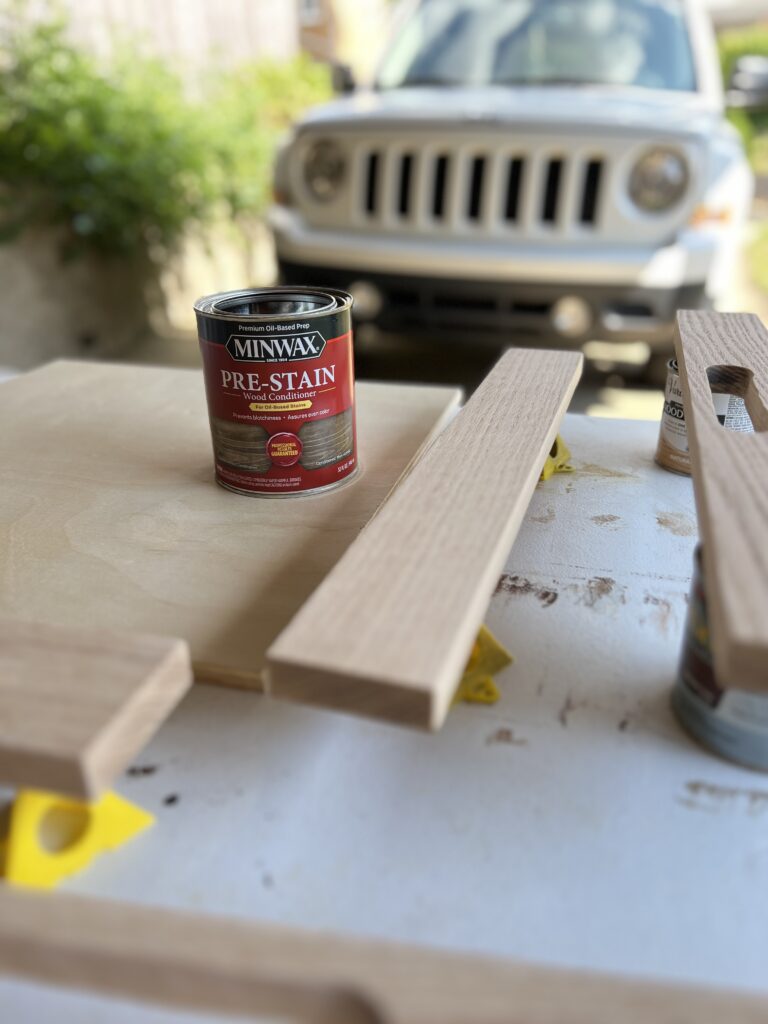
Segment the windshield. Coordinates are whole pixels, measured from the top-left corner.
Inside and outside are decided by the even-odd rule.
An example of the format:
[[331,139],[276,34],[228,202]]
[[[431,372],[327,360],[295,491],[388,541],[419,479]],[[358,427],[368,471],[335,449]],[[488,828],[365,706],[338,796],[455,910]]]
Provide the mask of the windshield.
[[695,69],[681,0],[423,0],[407,20],[385,58],[376,84],[380,89],[427,85],[515,85],[594,84],[688,91],[696,91]]

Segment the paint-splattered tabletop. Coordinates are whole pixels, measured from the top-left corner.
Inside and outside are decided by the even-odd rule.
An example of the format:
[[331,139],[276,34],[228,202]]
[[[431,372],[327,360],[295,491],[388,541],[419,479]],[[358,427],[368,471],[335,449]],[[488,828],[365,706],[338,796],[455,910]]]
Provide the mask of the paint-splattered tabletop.
[[[688,740],[668,706],[682,636],[697,528],[691,481],[654,466],[657,423],[607,421],[569,415],[562,431],[573,453],[574,472],[540,484],[491,603],[487,623],[517,659],[498,679],[502,697],[495,706],[458,705],[440,735],[431,736],[219,689],[197,687],[121,782],[118,790],[159,815],[152,833],[67,884],[73,891],[505,955],[526,960],[768,991],[768,778],[720,761]],[[37,987],[4,982],[2,995],[22,1010],[49,1006]],[[84,1020],[80,996],[55,1003],[58,1023]],[[138,1010],[110,1005],[110,1021],[149,1021]],[[151,1021],[189,1020],[185,1015],[155,1014]]]

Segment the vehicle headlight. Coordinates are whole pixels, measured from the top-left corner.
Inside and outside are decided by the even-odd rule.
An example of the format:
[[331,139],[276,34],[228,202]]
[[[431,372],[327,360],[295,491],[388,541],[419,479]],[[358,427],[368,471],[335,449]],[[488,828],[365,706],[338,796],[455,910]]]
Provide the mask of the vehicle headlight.
[[321,201],[328,201],[336,195],[344,179],[346,168],[346,160],[340,147],[331,140],[321,140],[313,143],[306,157],[304,168],[304,178],[307,186],[314,197]]
[[687,189],[689,181],[689,171],[687,162],[684,156],[674,149],[659,147],[645,152],[636,163],[630,176],[629,185],[629,194],[634,203],[641,209],[648,212],[658,213],[667,211],[680,201]]

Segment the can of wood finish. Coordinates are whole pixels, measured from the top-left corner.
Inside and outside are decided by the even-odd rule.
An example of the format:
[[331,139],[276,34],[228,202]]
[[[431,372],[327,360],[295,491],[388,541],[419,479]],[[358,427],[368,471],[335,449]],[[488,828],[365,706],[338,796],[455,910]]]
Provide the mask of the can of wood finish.
[[216,482],[240,494],[282,496],[313,493],[332,488],[350,479],[357,470],[356,431],[350,295],[332,289],[273,287],[220,293],[200,298],[195,305],[213,445]]
[[721,687],[716,677],[709,641],[705,581],[700,545],[694,554],[694,571],[681,659],[672,698],[673,709],[684,728],[700,742],[725,758],[752,768],[768,771],[768,695]]
[[691,475],[687,431],[685,421],[682,389],[679,377],[677,359],[670,359],[667,364],[667,374],[659,437],[655,461],[664,468],[678,473]]
[[[667,365],[667,375],[658,444],[654,460],[664,468],[674,472],[690,475],[691,469],[687,429],[685,419],[682,388],[676,359],[670,359]],[[740,432],[753,432],[753,426],[743,398],[733,392],[739,384],[727,367],[712,367],[708,373],[714,412],[723,427]]]

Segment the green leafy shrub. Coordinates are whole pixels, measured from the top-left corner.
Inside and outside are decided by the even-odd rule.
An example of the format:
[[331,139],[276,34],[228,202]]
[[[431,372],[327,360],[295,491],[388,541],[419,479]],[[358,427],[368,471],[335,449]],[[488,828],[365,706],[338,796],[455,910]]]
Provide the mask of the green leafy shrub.
[[160,62],[126,51],[106,68],[68,42],[63,21],[21,25],[5,34],[0,55],[0,180],[3,192],[0,213],[3,234],[7,239],[32,224],[61,225],[67,252],[72,255],[87,247],[106,253],[123,253],[152,246],[171,247],[189,222],[204,216],[216,194],[216,177],[208,154],[204,130],[196,110],[185,100],[179,80]]
[[223,173],[223,195],[234,217],[259,214],[269,202],[271,186],[271,166],[277,142],[299,115],[310,106],[331,98],[332,92],[329,68],[303,55],[289,62],[265,61],[241,65],[217,80],[210,90],[209,109],[215,123],[209,135]]
[[[735,29],[724,32],[719,36],[719,49],[724,81],[727,83],[738,58],[748,55],[759,55],[768,57],[768,25],[757,25],[742,29]],[[760,172],[768,174],[768,111],[748,112],[741,110],[733,110],[728,113],[731,120],[741,133],[753,163]]]
[[763,291],[768,293],[768,226],[762,226],[757,232],[748,249],[748,253],[750,272],[754,283]]
[[187,228],[227,211],[234,217],[259,216],[268,200],[271,162],[278,135],[304,107],[331,94],[327,71],[304,59],[281,65],[268,63],[243,67],[218,78],[201,100],[190,101],[178,76],[164,63],[126,46],[106,63],[72,45],[63,20],[32,23],[19,17],[7,20],[0,42],[0,241],[8,241],[33,224],[60,227],[65,255],[74,256],[89,250],[107,255],[151,252],[160,257],[175,247]]

